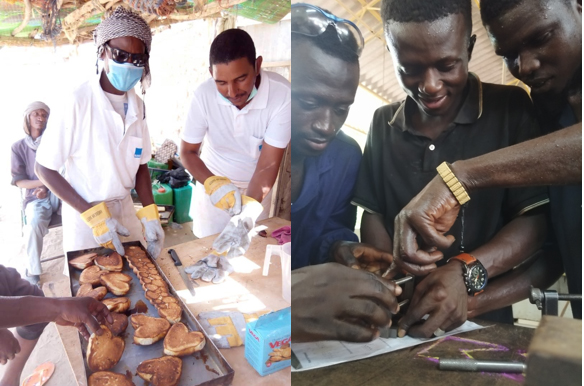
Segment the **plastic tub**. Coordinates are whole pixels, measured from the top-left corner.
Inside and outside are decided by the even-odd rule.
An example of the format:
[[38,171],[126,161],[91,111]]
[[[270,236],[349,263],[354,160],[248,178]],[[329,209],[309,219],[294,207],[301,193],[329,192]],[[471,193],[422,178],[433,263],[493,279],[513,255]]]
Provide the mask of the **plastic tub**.
[[174,193],[174,207],[175,205],[174,220],[175,222],[180,224],[192,221],[193,220],[189,214],[191,202],[193,186],[190,183],[183,187],[173,189]]
[[[156,183],[158,184],[152,184],[152,191],[154,198],[154,202],[158,205],[174,205],[174,200],[173,189],[167,184],[162,184]],[[170,217],[169,222],[173,222],[174,214]],[[162,187],[165,191],[163,192],[157,191]]]

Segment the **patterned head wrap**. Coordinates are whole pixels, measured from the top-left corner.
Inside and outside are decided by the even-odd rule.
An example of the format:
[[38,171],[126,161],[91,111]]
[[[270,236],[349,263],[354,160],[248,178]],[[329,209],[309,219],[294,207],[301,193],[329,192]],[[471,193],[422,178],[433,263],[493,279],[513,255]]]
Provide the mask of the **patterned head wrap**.
[[[98,54],[100,53],[99,48],[112,39],[123,37],[134,37],[142,41],[146,47],[146,51],[149,55],[151,48],[152,36],[151,29],[143,18],[136,13],[120,5],[109,17],[101,22],[94,31],[93,35],[94,41],[98,49]],[[143,92],[150,86],[151,79],[149,65],[147,62],[141,79],[141,83]]]
[[30,135],[30,114],[34,111],[41,109],[45,110],[49,115],[50,113],[50,108],[44,103],[39,101],[35,101],[28,105],[25,110],[23,116],[24,117],[23,128],[25,132],[29,137]]

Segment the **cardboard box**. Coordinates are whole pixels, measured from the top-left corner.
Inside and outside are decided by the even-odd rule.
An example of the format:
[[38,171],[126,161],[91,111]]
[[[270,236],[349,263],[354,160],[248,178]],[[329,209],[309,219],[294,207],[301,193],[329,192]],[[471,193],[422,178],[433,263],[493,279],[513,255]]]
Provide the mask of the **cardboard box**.
[[245,357],[252,367],[262,376],[276,372],[291,365],[291,307],[262,316],[257,320],[248,323],[246,327],[245,350]]

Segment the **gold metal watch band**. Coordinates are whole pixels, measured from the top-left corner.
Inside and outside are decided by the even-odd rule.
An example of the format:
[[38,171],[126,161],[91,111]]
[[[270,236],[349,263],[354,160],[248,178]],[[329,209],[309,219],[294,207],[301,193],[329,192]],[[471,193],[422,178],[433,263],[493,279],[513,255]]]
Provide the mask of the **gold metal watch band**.
[[460,182],[453,173],[446,162],[444,162],[437,167],[438,173],[451,191],[461,206],[470,200],[469,196],[465,189]]

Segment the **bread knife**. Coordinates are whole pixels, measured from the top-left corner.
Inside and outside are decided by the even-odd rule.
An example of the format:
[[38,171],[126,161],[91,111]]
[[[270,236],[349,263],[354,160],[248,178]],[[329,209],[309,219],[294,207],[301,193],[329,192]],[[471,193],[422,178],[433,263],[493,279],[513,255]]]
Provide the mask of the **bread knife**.
[[185,284],[191,295],[191,296],[195,296],[195,291],[193,286],[193,282],[191,281],[189,277],[186,273],[183,266],[174,249],[169,249],[168,252],[173,260],[175,265],[179,272],[183,281]]

